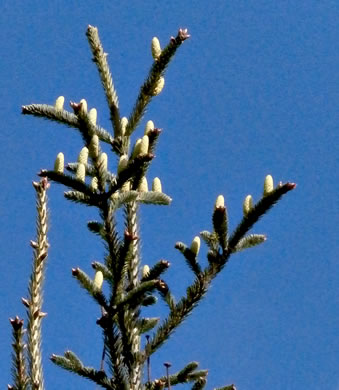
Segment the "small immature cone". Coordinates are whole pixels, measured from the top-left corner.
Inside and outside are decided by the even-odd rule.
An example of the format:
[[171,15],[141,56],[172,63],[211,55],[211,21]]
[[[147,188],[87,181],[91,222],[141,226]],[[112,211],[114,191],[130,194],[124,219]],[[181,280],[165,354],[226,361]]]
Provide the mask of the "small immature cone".
[[107,171],[108,161],[107,154],[105,153],[101,153],[99,157],[99,163],[102,168],[106,171]]
[[148,192],[148,185],[146,177],[145,176],[141,179],[138,189],[139,192]]
[[215,209],[222,207],[224,208],[225,206],[224,198],[223,195],[219,195],[216,200],[215,205]]
[[93,125],[96,125],[97,119],[97,110],[94,108],[93,108],[89,111],[88,116],[89,114],[89,118]]
[[98,179],[97,177],[93,177],[91,181],[91,184],[90,185],[92,190],[95,191],[98,189]]
[[76,172],[76,179],[81,180],[79,181],[85,182],[86,169],[84,164],[80,163],[79,162]]
[[159,95],[163,89],[165,84],[165,80],[164,77],[160,77],[157,83],[152,92],[152,95],[155,96]]
[[140,154],[140,150],[141,144],[142,139],[140,138],[136,140],[135,144],[133,149],[132,156],[133,159]]
[[153,37],[151,45],[151,49],[152,55],[154,59],[154,60],[158,60],[158,59],[160,56],[162,51],[161,48],[159,40],[157,37]]
[[64,154],[61,152],[57,155],[54,166],[54,171],[61,174],[64,172]]
[[83,164],[86,165],[88,161],[88,157],[89,151],[87,147],[83,147],[80,152],[78,158],[78,162]]
[[89,148],[89,152],[92,158],[96,158],[98,157],[99,149],[99,139],[97,135],[93,135],[93,136],[90,142]]
[[160,179],[157,177],[155,177],[152,184],[152,191],[157,192],[162,192],[162,185]]
[[81,110],[83,113],[87,113],[87,101],[85,99],[81,99],[80,102],[81,106]]
[[126,128],[128,123],[128,121],[127,117],[122,117],[121,120],[121,134],[124,135],[125,133]]
[[142,269],[142,276],[144,279],[147,275],[148,277],[148,275],[150,271],[150,267],[148,265],[144,265]]
[[190,249],[192,253],[196,256],[199,254],[200,246],[200,237],[196,236],[197,237],[194,237],[193,241],[192,241]]
[[103,283],[103,273],[101,271],[97,271],[95,274],[94,281],[93,280],[94,285],[97,290],[101,290]]
[[266,196],[273,191],[274,187],[273,179],[271,175],[267,175],[264,182],[264,187],[263,196]]
[[149,145],[149,137],[146,135],[144,135],[141,140],[140,146],[139,155],[146,155],[148,153]]
[[118,166],[117,171],[118,174],[122,172],[127,167],[128,163],[128,156],[125,154],[120,157]]
[[126,181],[123,185],[121,189],[122,192],[127,192],[131,190],[131,186],[130,181]]
[[154,121],[150,120],[146,123],[144,134],[147,135],[149,135],[150,132],[154,130],[155,127],[153,122]]
[[243,213],[245,217],[246,217],[253,207],[253,199],[251,195],[247,195],[243,203]]
[[54,108],[58,111],[62,111],[63,110],[64,102],[64,96],[59,96],[56,100]]

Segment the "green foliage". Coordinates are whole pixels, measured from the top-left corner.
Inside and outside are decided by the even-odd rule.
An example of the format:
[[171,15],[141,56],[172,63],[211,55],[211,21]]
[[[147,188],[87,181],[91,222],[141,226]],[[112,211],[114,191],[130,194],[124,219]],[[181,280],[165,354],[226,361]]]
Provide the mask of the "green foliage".
[[[94,382],[103,388],[128,390],[159,389],[190,382],[194,390],[204,389],[207,379],[207,370],[199,370],[197,362],[191,362],[175,374],[169,374],[170,363],[165,363],[166,375],[156,379],[150,378],[150,358],[170,337],[206,294],[213,280],[221,271],[233,253],[258,245],[266,240],[266,236],[258,234],[246,235],[256,222],[286,193],[295,188],[293,183],[280,184],[274,189],[272,176],[266,177],[263,197],[253,206],[251,197],[247,197],[244,206],[244,216],[234,231],[230,235],[227,209],[222,195],[218,196],[211,218],[212,232],[205,230],[199,234],[208,248],[207,262],[199,262],[200,239],[197,235],[190,246],[178,241],[175,246],[181,253],[193,274],[193,282],[186,287],[186,293],[176,301],[163,277],[170,264],[167,260],[161,260],[151,267],[141,264],[138,212],[140,205],[169,205],[172,199],[162,192],[160,178],[153,181],[152,191],[148,191],[146,175],[153,158],[160,131],[151,120],[147,122],[144,136],[130,149],[131,135],[137,128],[151,100],[161,92],[167,67],[177,50],[188,37],[187,30],[180,29],[177,36],[171,38],[167,46],[161,51],[158,39],[153,37],[152,48],[154,60],[148,76],[142,86],[129,118],[121,118],[118,97],[109,68],[106,55],[100,41],[97,28],[89,26],[86,34],[105,94],[112,124],[113,134],[96,124],[96,109],[87,110],[87,102],[83,99],[78,103],[71,103],[72,113],[63,108],[64,97],[59,97],[55,105],[35,104],[22,107],[22,114],[40,117],[61,123],[78,131],[83,141],[83,147],[76,162],[69,162],[66,167],[68,173],[64,173],[64,155],[59,153],[53,170],[41,170],[39,174],[42,178],[41,182],[34,184],[37,194],[37,241],[31,243],[34,250],[34,260],[28,299],[22,300],[28,309],[28,357],[29,367],[26,371],[23,335],[23,321],[17,318],[11,321],[13,329],[13,389],[22,390],[31,389],[44,390],[41,359],[41,321],[45,314],[41,310],[43,292],[42,287],[45,260],[47,256],[47,180],[66,186],[65,198],[71,201],[96,208],[98,212],[98,220],[88,222],[87,227],[104,242],[105,254],[102,262],[93,262],[92,266],[96,272],[94,280],[77,267],[72,270],[73,276],[100,307],[102,315],[97,322],[103,333],[103,357],[99,369],[86,366],[74,352],[66,351],[63,356],[52,354],[51,361],[64,369]],[[158,295],[165,302],[168,310],[167,318],[143,317],[143,307],[156,304]],[[108,144],[119,161],[117,172],[110,171],[108,155],[102,152],[100,142]],[[114,213],[123,208],[124,226],[118,229]],[[146,336],[147,342],[143,348],[142,336],[151,330],[154,334]],[[229,385],[218,390],[235,390],[234,385]],[[102,282],[107,283],[107,293],[102,291]],[[142,374],[147,367],[147,380]]]

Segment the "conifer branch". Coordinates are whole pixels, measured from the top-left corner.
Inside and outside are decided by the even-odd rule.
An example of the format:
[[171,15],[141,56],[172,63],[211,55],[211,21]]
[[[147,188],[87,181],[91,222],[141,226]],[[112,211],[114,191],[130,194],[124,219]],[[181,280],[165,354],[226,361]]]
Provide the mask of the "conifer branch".
[[164,260],[161,260],[155,264],[152,268],[148,270],[147,274],[142,277],[141,282],[147,281],[155,279],[159,279],[159,278],[161,275],[163,273],[169,268],[170,264],[168,261]]
[[47,228],[47,191],[49,184],[45,177],[38,183],[33,181],[33,186],[36,192],[37,202],[36,206],[37,210],[37,234],[36,241],[30,243],[34,250],[33,270],[30,278],[28,304],[28,342],[29,372],[32,388],[36,390],[44,390],[44,383],[42,366],[41,345],[41,324],[42,318],[47,314],[42,312],[43,292],[42,287],[44,279],[44,271],[48,253]]
[[76,203],[79,203],[88,206],[98,207],[98,198],[92,196],[90,197],[79,191],[66,191],[65,193],[64,191],[64,196],[66,199]]
[[13,341],[12,345],[13,349],[12,356],[12,373],[13,385],[8,387],[11,389],[16,390],[24,390],[28,389],[29,379],[26,369],[25,358],[25,354],[24,354],[26,346],[24,343],[23,338],[25,331],[23,328],[24,321],[17,316],[13,319],[9,319],[12,326],[12,333]]
[[238,226],[232,234],[229,239],[229,251],[232,252],[236,249],[235,248],[239,241],[266,212],[277,203],[282,196],[296,187],[296,183],[290,183],[288,182],[277,187],[267,195],[262,198],[249,212],[242,220]]
[[72,274],[78,281],[81,287],[85,289],[95,300],[97,303],[107,311],[109,310],[108,305],[108,304],[105,297],[102,292],[98,289],[92,279],[84,272],[79,268],[73,268],[72,270]]
[[141,120],[146,110],[147,105],[149,104],[153,96],[155,88],[160,78],[164,73],[170,61],[178,48],[189,36],[186,30],[180,29],[176,38],[172,37],[169,43],[162,51],[160,56],[153,64],[150,70],[148,77],[142,86],[132,112],[128,120],[125,132],[125,136],[130,136],[136,128]]
[[183,255],[184,256],[189,267],[194,273],[197,277],[202,271],[201,267],[199,264],[197,260],[197,254],[195,253],[183,243],[182,242],[178,242],[175,244],[175,248],[179,250]]
[[72,176],[57,172],[53,171],[46,170],[42,170],[37,174],[41,177],[45,177],[57,183],[62,184],[67,187],[71,188],[76,191],[80,192],[86,195],[91,198],[93,203],[98,203],[99,199],[93,191],[91,187],[82,181]]
[[[44,118],[64,124],[70,127],[79,129],[80,124],[78,117],[74,114],[65,110],[57,110],[54,106],[43,104],[33,104],[29,105],[22,106],[22,114],[27,115],[31,115]],[[99,126],[95,126],[93,130],[100,140],[111,145],[114,143],[114,138],[104,129]]]
[[240,239],[234,250],[234,252],[238,252],[258,245],[266,241],[266,236],[261,234],[250,234]]
[[97,28],[89,25],[86,33],[88,40],[93,56],[93,61],[96,65],[98,69],[101,81],[106,97],[110,112],[110,116],[112,123],[114,131],[114,138],[121,137],[121,129],[118,96],[113,83],[113,79],[111,74],[107,60],[107,53],[104,52],[99,36]]
[[137,322],[141,334],[145,333],[151,330],[152,329],[159,323],[160,319],[159,317],[155,317],[151,318],[143,318]]
[[[183,368],[183,369],[174,374],[170,375],[169,376],[169,381],[171,386],[174,386],[180,384],[192,382],[196,382],[204,379],[206,383],[206,379],[208,372],[207,370],[195,370],[199,367],[197,362],[192,362],[188,364]],[[157,380],[158,381],[162,382],[167,383],[168,379],[165,375]]]
[[66,370],[90,380],[91,380],[106,389],[113,390],[117,389],[111,382],[111,381],[107,376],[104,371],[98,371],[91,367],[86,367],[82,365],[78,365],[78,364],[72,357],[71,360],[69,356],[66,351],[65,356],[62,356],[53,354],[50,358],[52,362]]

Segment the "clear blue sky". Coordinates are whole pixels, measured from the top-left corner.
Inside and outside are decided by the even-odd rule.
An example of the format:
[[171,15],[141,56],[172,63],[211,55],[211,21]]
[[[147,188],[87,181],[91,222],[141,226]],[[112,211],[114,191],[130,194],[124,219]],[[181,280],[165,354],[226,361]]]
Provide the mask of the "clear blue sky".
[[[152,360],[153,377],[163,374],[163,361],[171,361],[175,372],[193,359],[210,370],[207,389],[232,383],[240,390],[339,389],[339,363],[338,174],[339,6],[336,0],[265,1],[261,0],[217,1],[72,1],[66,0],[38,2],[12,0],[3,2],[0,18],[1,31],[0,90],[2,188],[0,192],[1,248],[0,364],[1,388],[10,383],[10,326],[7,318],[25,314],[20,299],[26,292],[32,257],[29,241],[35,234],[35,200],[31,182],[41,168],[52,168],[58,152],[63,151],[68,162],[75,161],[81,146],[80,137],[75,131],[59,125],[19,114],[21,105],[33,103],[53,103],[60,94],[69,102],[86,98],[90,107],[97,107],[99,124],[109,129],[108,113],[95,66],[92,62],[85,33],[88,24],[97,26],[110,63],[120,101],[121,113],[127,116],[151,64],[150,41],[155,34],[164,46],[179,27],[188,27],[192,37],[180,49],[168,70],[164,91],[150,106],[143,123],[151,118],[163,130],[149,178],[160,176],[164,189],[174,200],[170,207],[144,207],[141,211],[144,263],[151,264],[164,257],[172,263],[166,279],[178,298],[192,278],[174,244],[179,240],[189,243],[200,231],[211,228],[211,214],[216,195],[224,194],[233,229],[241,218],[243,198],[249,193],[259,200],[264,178],[269,172],[276,180],[297,182],[298,188],[284,198],[255,228],[254,232],[268,234],[268,241],[261,246],[234,256],[199,307]],[[50,245],[44,309],[49,314],[43,322],[46,389],[93,389],[93,385],[53,365],[47,357],[71,348],[89,365],[99,366],[101,334],[95,323],[99,310],[71,277],[71,268],[78,266],[91,274],[90,261],[101,260],[104,252],[100,242],[86,230],[86,221],[96,216],[93,210],[69,204],[62,196],[63,188],[54,184],[50,190]],[[112,170],[116,159],[110,158]]]

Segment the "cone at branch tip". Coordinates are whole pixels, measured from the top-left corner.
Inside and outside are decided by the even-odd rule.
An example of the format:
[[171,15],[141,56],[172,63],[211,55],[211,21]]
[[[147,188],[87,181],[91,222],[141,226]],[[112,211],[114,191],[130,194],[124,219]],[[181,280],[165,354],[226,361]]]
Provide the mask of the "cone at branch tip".
[[150,120],[146,123],[144,134],[146,135],[150,135],[148,134],[153,131],[155,127],[153,122],[154,121]]
[[87,113],[87,101],[85,99],[81,99],[80,102],[80,109],[83,113]]
[[215,209],[220,208],[224,208],[225,206],[224,196],[223,195],[219,195],[216,200],[215,205]]
[[263,196],[266,196],[273,191],[274,187],[273,179],[271,175],[268,175],[265,177],[264,186]]
[[120,122],[121,126],[121,134],[124,135],[125,133],[126,128],[128,123],[128,121],[127,117],[122,117]]
[[146,155],[148,153],[149,145],[149,139],[148,135],[144,135],[141,140],[140,147],[139,155]]
[[165,84],[165,80],[164,77],[160,77],[157,83],[152,92],[152,95],[155,96],[159,95],[163,89]]
[[194,237],[193,241],[192,241],[190,249],[192,253],[196,256],[199,254],[200,249],[200,245],[201,241],[200,242],[200,237],[196,236],[197,237]]
[[158,59],[160,56],[162,51],[161,48],[159,39],[157,37],[153,37],[151,44],[151,48],[152,56],[154,59],[154,60],[158,60]]
[[87,147],[83,147],[80,152],[78,158],[78,162],[86,165],[88,161],[88,157],[89,151]]
[[120,173],[127,167],[128,163],[128,156],[125,154],[121,156],[119,160],[117,172],[118,174]]
[[147,275],[148,277],[148,275],[150,271],[150,267],[148,265],[144,265],[142,269],[142,276],[144,279]]
[[64,96],[60,96],[56,99],[54,107],[57,111],[62,111],[64,106],[64,102],[65,100]]
[[146,177],[145,176],[141,179],[138,189],[139,192],[148,192],[148,185]]
[[93,158],[97,158],[99,153],[99,139],[97,135],[93,135],[93,136],[91,139],[89,146],[89,152],[91,157]]
[[97,177],[93,177],[91,181],[91,184],[90,185],[92,190],[95,191],[98,189],[98,179]]
[[97,290],[101,290],[103,283],[103,273],[100,271],[96,271],[93,283],[95,287]]
[[135,144],[133,149],[132,156],[133,159],[140,154],[140,150],[141,144],[142,139],[140,138],[136,140]]
[[160,179],[157,177],[155,177],[152,184],[152,191],[158,192],[162,192],[162,185]]
[[251,195],[247,195],[243,203],[243,213],[246,217],[253,208],[253,199]]
[[97,110],[94,108],[90,109],[90,110],[88,114],[89,115],[89,119],[93,125],[96,125],[97,119]]
[[106,153],[101,153],[99,157],[99,164],[105,172],[106,171],[107,171],[108,164],[108,160],[107,155]]
[[57,155],[54,166],[54,171],[58,173],[63,174],[64,170],[64,154],[61,152]]
[[77,167],[76,174],[76,179],[81,180],[79,181],[85,182],[86,169],[84,164],[83,163],[79,163]]
[[121,189],[122,192],[127,192],[131,190],[131,185],[130,181],[126,181],[123,185]]

